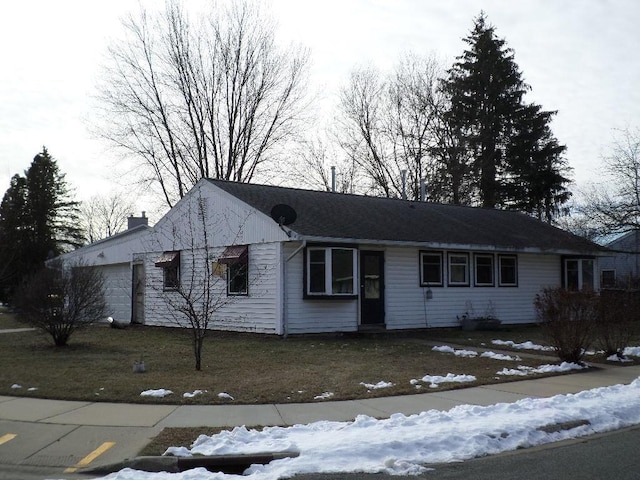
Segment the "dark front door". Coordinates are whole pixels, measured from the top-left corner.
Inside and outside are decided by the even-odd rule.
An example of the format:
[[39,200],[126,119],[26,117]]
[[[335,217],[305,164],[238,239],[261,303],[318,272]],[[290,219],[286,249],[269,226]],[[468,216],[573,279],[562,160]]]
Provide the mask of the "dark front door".
[[360,287],[361,309],[361,324],[366,325],[384,325],[384,252],[380,251],[360,251]]

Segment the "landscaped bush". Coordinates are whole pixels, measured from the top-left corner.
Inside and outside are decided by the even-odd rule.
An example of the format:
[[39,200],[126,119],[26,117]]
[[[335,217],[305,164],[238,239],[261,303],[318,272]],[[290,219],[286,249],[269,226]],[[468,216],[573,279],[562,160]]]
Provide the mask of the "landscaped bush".
[[560,288],[550,288],[535,296],[535,308],[546,339],[556,350],[558,357],[563,361],[572,362],[581,364],[585,352],[595,340],[598,308],[598,297],[593,291],[570,291]]
[[613,289],[611,290],[603,290],[600,295],[598,304],[597,327],[597,345],[599,349],[604,350],[606,356],[616,355],[622,359],[624,349],[628,346],[638,327],[640,316],[640,291],[634,290]]
[[65,346],[74,331],[103,319],[105,310],[104,287],[103,277],[97,269],[80,264],[65,269],[61,263],[56,263],[39,271],[19,286],[13,299],[19,319],[51,335],[56,346]]

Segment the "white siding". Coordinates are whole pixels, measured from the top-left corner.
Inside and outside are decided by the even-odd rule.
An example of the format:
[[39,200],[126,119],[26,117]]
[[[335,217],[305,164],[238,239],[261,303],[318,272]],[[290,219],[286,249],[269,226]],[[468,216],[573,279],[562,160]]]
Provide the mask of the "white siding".
[[385,252],[385,279],[386,325],[388,329],[458,326],[461,315],[480,316],[493,315],[505,324],[527,323],[535,321],[535,311],[533,303],[536,294],[547,286],[560,286],[560,256],[554,255],[518,254],[518,287],[474,287],[472,281],[469,287],[447,287],[431,287],[432,299],[426,299],[426,288],[419,286],[419,249],[407,248],[388,248]]
[[[227,296],[226,277],[213,276],[210,286],[217,307],[209,327],[216,330],[247,331],[262,333],[279,333],[280,311],[278,298],[279,286],[279,272],[276,259],[279,254],[279,245],[274,243],[249,246],[249,296]],[[179,313],[176,307],[182,304],[178,292],[165,292],[162,287],[163,277],[163,270],[155,266],[155,261],[163,252],[154,252],[146,255],[145,264],[146,275],[145,302],[145,323],[149,325],[176,326],[189,326],[186,317]],[[204,290],[204,249],[195,251],[195,260],[190,250],[181,250],[180,269],[180,280],[183,290],[193,286],[193,295]],[[212,263],[225,248],[221,247],[208,252]],[[194,265],[197,270],[192,277]]]
[[[274,220],[240,201],[207,181],[201,181],[183,198],[154,226],[152,235],[148,239],[146,251],[178,250],[190,250],[204,247],[204,231],[206,228],[206,244],[211,247],[275,242],[289,239]],[[204,220],[201,214],[203,209],[205,213]]]
[[[358,328],[358,299],[303,299],[303,251],[301,250],[286,263],[286,332],[291,334],[356,331]],[[284,255],[286,260],[301,243],[285,244]]]
[[131,319],[131,295],[132,291],[131,278],[131,270],[129,264],[125,263],[98,267],[103,274],[105,291],[105,298],[107,305],[106,316],[110,316],[117,321],[125,323],[129,323]]

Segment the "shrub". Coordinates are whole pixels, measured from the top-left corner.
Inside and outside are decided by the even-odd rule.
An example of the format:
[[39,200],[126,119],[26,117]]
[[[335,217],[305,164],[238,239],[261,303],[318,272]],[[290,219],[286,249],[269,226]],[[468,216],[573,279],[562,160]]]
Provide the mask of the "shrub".
[[51,335],[56,346],[65,346],[74,331],[94,323],[104,317],[106,306],[104,296],[104,283],[101,272],[82,263],[67,268],[60,263],[56,263],[39,271],[19,286],[14,297],[14,301],[19,319]]
[[598,307],[597,296],[593,291],[570,291],[560,288],[548,288],[535,297],[535,306],[539,321],[543,329],[543,334],[548,342],[554,347],[559,358],[563,361],[581,364],[584,353],[592,344],[596,331],[596,320]]
[[614,290],[603,290],[600,294],[597,319],[597,347],[605,351],[606,356],[617,355],[621,358],[625,349],[634,335],[637,328],[640,315],[640,293],[636,290],[628,290],[618,289]]

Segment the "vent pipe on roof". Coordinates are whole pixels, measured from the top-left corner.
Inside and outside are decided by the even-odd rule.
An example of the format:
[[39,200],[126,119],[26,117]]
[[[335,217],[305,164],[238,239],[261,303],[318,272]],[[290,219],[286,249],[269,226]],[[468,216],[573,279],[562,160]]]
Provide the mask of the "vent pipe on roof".
[[401,171],[402,179],[402,199],[405,200],[407,199],[406,192],[406,178],[407,170],[403,170]]
[[336,189],[336,168],[335,166],[331,166],[331,192],[335,193]]
[[421,194],[420,198],[421,202],[425,202],[426,200],[426,183],[425,179],[421,179],[420,186],[421,184]]

